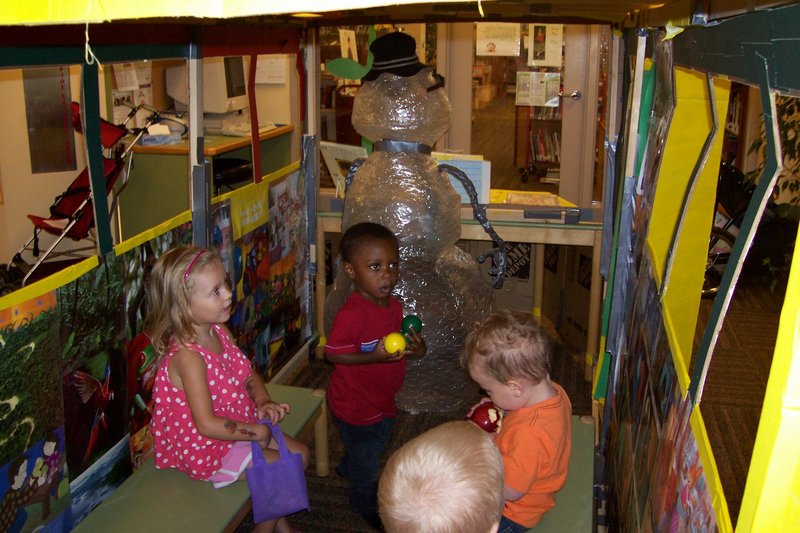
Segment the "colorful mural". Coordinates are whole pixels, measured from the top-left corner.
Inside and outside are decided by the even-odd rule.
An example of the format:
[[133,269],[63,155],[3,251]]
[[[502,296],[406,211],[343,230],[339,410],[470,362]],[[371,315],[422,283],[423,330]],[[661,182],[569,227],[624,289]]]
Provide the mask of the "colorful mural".
[[[0,531],[69,531],[149,457],[153,443],[149,430],[155,354],[143,325],[145,310],[144,282],[153,263],[166,250],[193,240],[188,212],[117,247],[117,255],[89,259],[77,267],[54,275],[56,289],[25,299],[18,297],[36,286],[1,299],[0,314],[0,491],[4,495],[0,512]],[[308,296],[310,287],[304,181],[296,165],[266,181],[236,190],[214,206],[212,244],[223,257],[236,293],[236,312],[229,323],[238,343],[266,376],[273,374],[310,336]]]

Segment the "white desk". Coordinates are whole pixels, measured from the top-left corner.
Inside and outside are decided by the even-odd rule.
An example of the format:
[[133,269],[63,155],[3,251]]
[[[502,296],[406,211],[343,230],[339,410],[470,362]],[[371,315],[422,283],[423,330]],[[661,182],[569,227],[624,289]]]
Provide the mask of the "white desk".
[[[600,267],[602,223],[565,224],[557,222],[546,222],[524,219],[521,209],[487,209],[487,216],[498,235],[507,242],[523,242],[534,244],[534,312],[541,312],[543,300],[544,245],[551,244],[592,247],[592,269],[584,378],[592,380],[592,365],[599,348],[599,338],[602,286]],[[318,271],[316,277],[315,321],[318,333],[324,332],[324,306],[326,290],[325,270],[325,233],[341,233],[341,212],[321,211],[316,214],[316,258]],[[461,239],[491,241],[482,226],[472,218],[472,210],[468,207],[462,207]],[[317,355],[321,355],[321,346]]]

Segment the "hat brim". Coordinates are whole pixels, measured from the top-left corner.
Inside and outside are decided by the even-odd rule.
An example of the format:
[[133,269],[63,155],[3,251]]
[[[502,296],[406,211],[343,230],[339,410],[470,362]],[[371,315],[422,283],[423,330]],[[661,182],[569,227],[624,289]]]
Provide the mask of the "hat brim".
[[381,74],[388,73],[403,77],[408,77],[413,76],[424,68],[429,66],[419,62],[418,62],[400,67],[395,67],[384,69],[374,67],[363,76],[362,81],[375,81]]

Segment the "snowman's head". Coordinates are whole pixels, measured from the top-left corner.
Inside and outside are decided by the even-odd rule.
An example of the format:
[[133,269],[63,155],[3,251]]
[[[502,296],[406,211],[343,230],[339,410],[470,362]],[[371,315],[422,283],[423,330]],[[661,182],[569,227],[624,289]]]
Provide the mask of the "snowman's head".
[[401,76],[390,73],[382,73],[373,81],[366,81],[359,90],[354,101],[352,116],[352,123],[357,132],[372,141],[385,140],[399,140],[433,145],[449,128],[451,121],[451,106],[443,87],[442,78],[436,75],[430,67],[424,67],[412,76]]
[[431,67],[424,65],[417,56],[415,38],[402,32],[390,32],[374,40],[369,46],[373,58],[371,69],[363,78],[364,83],[355,98],[352,116],[352,123],[359,134],[373,141],[384,140],[400,140],[431,145],[443,135],[450,125],[451,117],[451,108],[443,87],[443,78],[435,75]]

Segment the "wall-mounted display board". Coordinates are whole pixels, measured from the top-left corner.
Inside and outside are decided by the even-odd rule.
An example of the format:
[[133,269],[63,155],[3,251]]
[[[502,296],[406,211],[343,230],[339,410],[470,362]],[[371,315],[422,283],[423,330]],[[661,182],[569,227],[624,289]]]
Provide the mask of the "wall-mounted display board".
[[[797,5],[733,18],[711,28],[686,29],[679,37],[651,31],[629,36],[625,59],[631,65],[627,152],[637,164],[624,165],[617,175],[618,206],[613,264],[611,268],[606,343],[596,380],[603,381],[599,398],[604,404],[600,446],[609,513],[606,519],[624,531],[733,531],[725,492],[703,418],[703,387],[711,359],[726,356],[713,350],[741,268],[779,170],[780,149],[772,125],[766,128],[767,161],[744,219],[698,347],[692,352],[712,220],[731,76],[759,87],[762,115],[775,118],[775,93],[798,89],[798,67],[786,64],[786,39],[800,18]],[[789,531],[799,527],[800,462],[795,449],[800,427],[797,411],[798,356],[796,352],[799,272],[793,263],[747,483],[736,523],[736,531]],[[645,53],[636,40],[648,40],[653,78],[648,101],[643,92]],[[664,106],[673,98],[674,110]],[[638,111],[648,119],[639,122]]]
[[[155,260],[171,247],[192,242],[191,216],[188,211],[121,244],[101,261],[96,256],[0,299],[0,405],[4,405],[0,437],[0,492],[15,496],[7,511],[9,531],[28,531],[43,525],[51,531],[69,531],[149,457],[152,447],[149,426],[156,357],[142,324],[145,314],[144,281]],[[297,163],[221,198],[214,208],[214,246],[223,256],[236,290],[235,310],[229,325],[239,346],[267,377],[275,375],[310,338],[310,284],[304,176]]]

